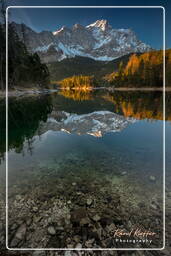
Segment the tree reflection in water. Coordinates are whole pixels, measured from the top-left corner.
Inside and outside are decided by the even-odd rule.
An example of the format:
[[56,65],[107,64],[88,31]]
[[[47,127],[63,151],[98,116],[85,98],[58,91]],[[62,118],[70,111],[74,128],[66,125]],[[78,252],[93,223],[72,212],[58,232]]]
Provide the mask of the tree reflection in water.
[[[128,117],[132,117],[139,120],[146,119],[150,121],[161,120],[163,119],[163,96],[162,92],[126,92],[120,91],[110,92],[106,90],[60,90],[59,93],[51,95],[34,96],[13,98],[9,98],[8,117],[8,149],[15,149],[16,152],[20,153],[20,152],[24,153],[23,148],[25,142],[27,145],[27,150],[32,154],[32,147],[34,140],[34,135],[39,135],[39,127],[41,121],[46,122],[49,114],[53,111],[65,111],[69,113],[84,114],[92,113],[94,111],[99,111],[106,110]],[[0,106],[0,160],[4,159],[4,155],[6,146],[5,136],[6,132],[6,114],[5,99],[0,99]],[[166,93],[166,120],[171,122],[171,93]]]
[[[27,142],[30,153],[32,152],[33,137],[37,131],[39,126],[40,121],[46,121],[48,114],[52,111],[51,98],[48,96],[36,96],[32,97],[16,98],[12,98],[14,97],[8,99],[8,149],[15,149],[15,151],[19,153],[22,152],[24,142]],[[6,112],[5,99],[0,100],[0,131],[1,129],[0,138],[0,159],[4,159],[4,153],[6,150]]]
[[72,100],[78,101],[82,101],[94,99],[93,98],[92,90],[62,90],[58,93],[61,95],[67,98],[74,99]]

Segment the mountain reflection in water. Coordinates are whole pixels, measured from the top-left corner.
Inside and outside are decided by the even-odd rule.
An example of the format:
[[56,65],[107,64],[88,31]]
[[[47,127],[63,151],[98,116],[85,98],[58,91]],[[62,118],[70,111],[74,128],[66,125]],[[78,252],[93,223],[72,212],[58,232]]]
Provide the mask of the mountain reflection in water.
[[[69,133],[74,133],[79,135],[88,134],[97,137],[102,137],[105,133],[110,132],[118,132],[125,128],[127,125],[133,123],[135,120],[132,118],[126,118],[120,115],[113,113],[109,111],[95,111],[91,113],[87,114],[79,115],[75,114],[71,114],[63,111],[61,113],[60,111],[52,113],[54,118],[48,118],[47,123],[43,124],[40,130],[43,133],[49,130],[58,131],[63,131]],[[59,121],[59,116],[60,116],[64,117]]]
[[[34,135],[43,133],[41,132],[42,122],[46,124],[50,117],[54,118],[53,114],[58,112],[58,117],[54,117],[61,120],[59,112],[66,112],[73,115],[78,115],[89,114],[91,120],[91,116],[90,114],[96,111],[108,111],[114,114],[118,114],[123,119],[130,117],[139,120],[146,119],[149,121],[163,120],[163,96],[161,92],[111,92],[103,90],[97,90],[84,92],[71,90],[62,90],[57,93],[49,95],[36,96],[32,97],[9,98],[8,128],[9,132],[9,149],[14,149],[18,152],[22,152],[23,144],[26,141],[28,145],[28,150],[31,150],[31,140]],[[0,105],[0,117],[1,136],[0,134],[1,144],[0,149],[1,155],[1,159],[3,158],[5,150],[5,100],[1,98]],[[170,93],[166,93],[166,120],[171,121],[171,106]],[[60,129],[65,129],[65,127],[60,127]],[[98,131],[96,131],[97,135]]]

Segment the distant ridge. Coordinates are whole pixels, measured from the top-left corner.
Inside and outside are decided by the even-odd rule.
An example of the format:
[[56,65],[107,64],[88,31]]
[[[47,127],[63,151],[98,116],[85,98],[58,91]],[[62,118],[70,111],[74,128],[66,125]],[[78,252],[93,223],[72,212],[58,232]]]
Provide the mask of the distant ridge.
[[100,80],[101,79],[107,74],[109,74],[113,72],[113,71],[117,71],[119,66],[120,62],[122,62],[124,67],[126,65],[131,55],[132,54],[128,54],[128,55],[123,56],[111,61],[97,61],[91,58],[77,56],[73,58],[67,58],[59,62],[51,63],[47,64],[49,70],[51,75],[51,80],[56,81],[58,81],[71,76],[76,75],[93,75],[96,79]]
[[31,29],[24,24],[20,24],[12,23],[16,30],[19,36],[25,43],[29,51],[33,52],[37,52],[41,58],[43,62],[48,63],[59,61],[67,58],[71,58],[77,56],[87,57],[95,60],[104,61],[110,61],[122,56],[135,52],[147,52],[153,49],[148,45],[139,40],[135,34],[131,29],[115,29],[109,24],[107,20],[103,20],[98,20],[93,23],[86,26],[83,26],[79,24],[75,24],[72,28],[69,28],[64,26],[57,30],[53,32],[48,31],[36,32]]

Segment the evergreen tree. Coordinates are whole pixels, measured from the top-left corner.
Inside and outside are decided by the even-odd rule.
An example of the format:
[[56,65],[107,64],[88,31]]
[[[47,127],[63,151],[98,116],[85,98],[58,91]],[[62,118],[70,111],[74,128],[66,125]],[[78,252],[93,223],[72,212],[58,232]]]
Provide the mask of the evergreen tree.
[[[8,24],[8,89],[12,88],[16,86],[21,86],[25,87],[32,86],[39,86],[41,87],[47,85],[49,81],[49,73],[48,69],[46,65],[41,63],[41,61],[39,57],[36,53],[32,54],[29,53],[23,41],[20,40],[18,36],[12,23]],[[6,34],[5,27],[6,29],[5,22],[5,6],[4,1],[0,0],[0,13],[1,17],[0,22],[1,20],[0,27],[0,89],[5,90],[6,65]],[[25,40],[24,25],[22,27],[22,32],[23,40]]]

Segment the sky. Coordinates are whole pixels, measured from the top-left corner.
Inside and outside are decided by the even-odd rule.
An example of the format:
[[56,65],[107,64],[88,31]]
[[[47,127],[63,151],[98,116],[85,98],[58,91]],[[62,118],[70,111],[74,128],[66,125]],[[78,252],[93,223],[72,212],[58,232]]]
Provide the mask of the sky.
[[[72,27],[76,23],[82,24],[84,26],[94,22],[99,19],[106,19],[113,28],[131,28],[136,34],[139,39],[148,44],[155,49],[163,49],[163,8],[27,8],[21,7],[23,8],[9,8],[9,16],[10,20],[13,20],[18,23],[24,23],[36,31],[39,32],[43,30],[55,31],[64,26]],[[164,6],[166,10],[166,48],[171,48],[171,38],[169,32],[171,29],[168,23],[171,10],[171,0],[141,0],[137,1],[133,0],[124,0],[116,1],[112,0],[98,1],[92,0],[90,1],[66,0],[8,0],[8,6],[47,6],[76,5],[105,6],[130,6],[137,5],[146,6]]]

